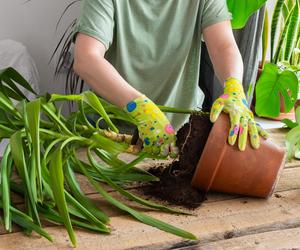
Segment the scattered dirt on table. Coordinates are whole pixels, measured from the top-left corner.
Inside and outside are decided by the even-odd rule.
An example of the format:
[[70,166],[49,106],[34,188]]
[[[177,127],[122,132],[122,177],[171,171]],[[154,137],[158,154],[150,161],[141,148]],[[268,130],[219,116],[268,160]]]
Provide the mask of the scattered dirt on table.
[[280,194],[276,193],[273,195],[277,198],[282,198],[282,196]]
[[230,239],[234,237],[234,232],[232,231],[228,231],[226,232],[225,232],[223,236],[225,240],[226,239]]
[[189,123],[187,123],[177,132],[177,144],[180,150],[179,156],[179,160],[177,160],[168,166],[157,166],[150,169],[149,172],[156,176],[161,180],[157,182],[153,182],[149,185],[142,187],[142,190],[144,194],[166,201],[171,204],[183,206],[187,208],[198,208],[206,198],[205,193],[191,186],[191,182],[194,172],[203,150],[212,126],[207,115],[195,115],[195,114],[190,117]]

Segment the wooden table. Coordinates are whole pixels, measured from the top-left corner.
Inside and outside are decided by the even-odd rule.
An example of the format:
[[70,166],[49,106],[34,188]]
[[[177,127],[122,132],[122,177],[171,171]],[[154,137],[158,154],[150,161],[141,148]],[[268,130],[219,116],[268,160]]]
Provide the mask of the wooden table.
[[[105,203],[93,189],[82,180],[85,192],[98,204],[100,204],[111,217],[111,223],[112,231],[111,235],[102,235],[80,230],[76,230],[78,244],[77,248],[86,250],[93,249],[199,249],[282,249],[300,248],[300,161],[293,161],[286,164],[274,195],[269,200],[214,193],[210,193],[206,202],[200,207],[192,212],[194,216],[173,215],[142,209],[148,214],[192,232],[199,237],[199,241],[188,241],[135,221],[125,214]],[[15,232],[7,235],[0,226],[0,249],[72,249],[65,229],[59,226],[46,226],[45,228],[55,239],[54,243],[49,242],[45,239],[35,235],[29,237],[20,232]],[[284,147],[284,129],[271,130],[271,138]],[[119,196],[112,191],[115,196]]]

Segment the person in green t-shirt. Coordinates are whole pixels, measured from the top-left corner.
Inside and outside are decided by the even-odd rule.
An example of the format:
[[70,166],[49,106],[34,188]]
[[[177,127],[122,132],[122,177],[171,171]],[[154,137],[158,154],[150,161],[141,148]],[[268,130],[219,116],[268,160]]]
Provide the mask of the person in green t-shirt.
[[248,133],[253,147],[259,148],[259,134],[265,136],[265,132],[255,124],[252,113],[248,108],[241,82],[243,75],[243,62],[232,33],[230,21],[231,15],[228,11],[225,0],[82,0],[81,14],[73,31],[76,36],[74,70],[81,78],[85,80],[96,93],[127,112],[135,120],[146,151],[155,154],[176,156],[177,152],[175,144],[175,134],[171,122],[177,130],[186,120],[186,115],[171,115],[165,116],[154,103],[175,107],[186,108],[194,108],[202,106],[203,94],[198,86],[201,51],[201,39],[205,41],[218,78],[224,83],[224,94],[214,102],[211,112],[211,121],[215,122],[222,110],[230,115],[231,127],[228,140],[231,145],[235,144],[237,137],[240,150],[245,150]]

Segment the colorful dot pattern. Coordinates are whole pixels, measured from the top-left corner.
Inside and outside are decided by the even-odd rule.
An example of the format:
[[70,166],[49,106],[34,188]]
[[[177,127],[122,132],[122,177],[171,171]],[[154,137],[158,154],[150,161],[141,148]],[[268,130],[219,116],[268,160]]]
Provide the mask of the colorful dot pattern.
[[212,122],[216,121],[219,115],[222,111],[226,113],[230,114],[231,122],[231,127],[229,132],[228,141],[232,146],[235,143],[238,136],[239,146],[240,150],[244,150],[246,147],[248,132],[250,137],[251,145],[255,148],[259,148],[259,138],[258,134],[264,135],[264,130],[259,127],[255,124],[254,119],[253,113],[249,110],[247,101],[244,92],[243,87],[239,80],[234,78],[230,78],[226,80],[225,85],[224,92],[214,103],[211,110],[211,120]]
[[161,111],[150,99],[143,95],[134,100],[130,102],[126,105],[125,109],[134,119],[138,128],[140,138],[143,139],[144,145],[145,150],[149,152],[159,152],[162,146],[166,146],[166,147],[170,144],[175,142],[175,133],[174,129],[166,117]]

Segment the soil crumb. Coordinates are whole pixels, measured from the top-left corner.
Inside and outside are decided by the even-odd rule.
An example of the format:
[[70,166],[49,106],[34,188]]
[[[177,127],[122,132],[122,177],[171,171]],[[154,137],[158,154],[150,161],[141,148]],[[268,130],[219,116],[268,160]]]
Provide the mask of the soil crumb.
[[192,209],[199,207],[206,198],[206,194],[191,186],[191,182],[194,172],[203,150],[212,126],[210,121],[208,115],[198,115],[191,115],[188,123],[187,123],[177,132],[177,145],[180,151],[179,155],[179,159],[168,166],[158,166],[148,169],[150,173],[158,177],[160,181],[151,183],[151,184],[143,187],[142,192],[146,195],[157,198],[172,204],[186,207]]
[[235,236],[233,231],[227,231],[228,232],[225,232],[223,237],[225,238],[223,239],[230,239],[234,237]]

